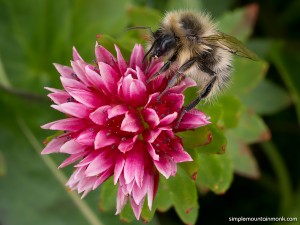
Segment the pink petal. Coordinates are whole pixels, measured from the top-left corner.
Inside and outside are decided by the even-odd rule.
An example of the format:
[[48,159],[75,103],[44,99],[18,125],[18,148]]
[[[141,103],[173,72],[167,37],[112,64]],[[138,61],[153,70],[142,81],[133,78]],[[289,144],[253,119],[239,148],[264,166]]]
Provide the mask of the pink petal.
[[147,144],[147,150],[153,160],[159,160],[159,156],[155,151],[155,150],[151,144]]
[[117,215],[117,214],[121,213],[122,210],[126,204],[128,199],[128,196],[123,194],[122,187],[119,186],[117,196],[117,207],[116,207],[117,209],[115,214]]
[[140,69],[140,67],[136,67],[136,69],[137,79],[140,80],[144,85],[146,83],[147,79],[147,78],[143,70]]
[[103,90],[103,89],[105,86],[103,81],[99,73],[95,72],[93,67],[90,66],[92,65],[87,65],[85,68],[85,70],[87,78],[94,88],[98,89],[99,90]]
[[197,110],[192,110],[186,113],[185,113],[181,121],[180,122],[178,129],[179,130],[194,129],[199,127],[204,126],[211,123],[209,120],[209,117],[208,117],[203,113]]
[[44,88],[54,93],[51,93],[47,95],[54,103],[59,104],[65,103],[71,100],[71,98],[70,94],[65,91],[57,89],[52,88],[48,88],[46,87]]
[[166,116],[162,119],[160,121],[159,126],[163,126],[161,127],[169,125],[173,122],[174,122],[177,117],[177,112],[175,112]]
[[98,63],[101,62],[105,63],[112,66],[115,65],[116,60],[112,54],[102,46],[97,44],[96,45],[95,50],[96,60]]
[[107,110],[108,116],[109,119],[117,116],[125,114],[128,110],[128,107],[125,105],[117,105]]
[[75,47],[73,47],[73,58],[74,60],[78,60],[83,61],[83,60],[79,54]]
[[168,179],[172,173],[172,166],[170,161],[165,157],[160,156],[159,161],[154,161],[154,163],[158,171],[164,176]]
[[165,107],[171,110],[172,111],[176,111],[176,112],[180,110],[184,102],[184,96],[181,94],[169,93],[171,94],[163,96],[163,98],[166,103]]
[[120,51],[120,50],[117,45],[113,45],[115,46],[115,48],[117,55],[117,60],[120,72],[122,73],[120,74],[124,74],[127,68],[127,66],[126,62],[123,57]]
[[98,150],[96,150],[92,149],[86,157],[82,159],[79,163],[74,166],[79,168],[84,167],[88,165],[100,154],[101,154],[102,151]]
[[60,152],[59,151],[61,147],[67,140],[67,135],[65,134],[62,135],[57,137],[51,140],[47,145],[42,151],[41,154],[48,154],[56,152]]
[[117,141],[118,143],[119,138],[115,136],[110,132],[107,130],[100,130],[97,134],[95,138],[94,145],[95,143],[95,149],[97,149],[105,147],[116,143]]
[[65,103],[58,105],[60,106],[52,106],[52,107],[69,115],[79,118],[86,118],[89,116],[90,112],[90,111],[87,107],[80,103],[68,102],[69,103]]
[[136,184],[133,186],[132,193],[133,201],[134,199],[135,203],[139,205],[143,201],[144,201],[145,196],[147,192],[147,184],[146,182],[146,186],[144,182],[143,185],[141,188],[137,185]]
[[112,107],[108,105],[107,105],[100,107],[90,114],[90,116],[89,116],[91,120],[95,123],[99,125],[103,125],[106,124],[106,123],[108,119],[107,111]]
[[75,132],[85,128],[87,125],[82,119],[76,118],[68,118],[59,120],[40,126],[44,129],[56,130],[71,131]]
[[131,54],[129,67],[133,68],[134,69],[135,69],[137,65],[139,68],[144,69],[143,56],[144,58],[144,51],[143,47],[139,44],[136,44],[133,49],[132,53]]
[[100,96],[95,93],[91,92],[92,91],[80,90],[75,90],[73,91],[69,91],[70,95],[76,100],[81,103],[90,108],[96,108],[104,104],[105,103],[103,96]]
[[148,192],[148,206],[151,211],[153,201],[157,191],[158,187],[159,179],[159,175],[156,173],[155,173],[151,175],[147,175],[149,176],[148,183],[147,188],[148,186],[147,194]]
[[124,140],[121,139],[121,141],[119,145],[118,144],[118,149],[122,152],[124,153],[131,150],[133,147],[138,137],[138,135],[136,135],[132,138],[127,138]]
[[184,79],[180,84],[175,86],[170,89],[170,92],[179,94],[183,93],[183,91],[189,87],[193,87],[197,85],[197,83],[192,79],[188,77]]
[[98,63],[98,64],[102,80],[103,80],[104,84],[108,91],[112,94],[116,94],[117,92],[117,81],[119,80],[119,76],[115,70],[109,65],[105,63],[101,62]]
[[154,128],[155,127],[160,123],[159,118],[155,110],[151,108],[146,108],[146,109],[142,111],[142,114],[145,121],[150,127],[150,128]]
[[116,186],[116,182],[117,183],[120,176],[122,172],[124,167],[125,161],[122,155],[121,154],[117,157],[114,170],[114,183]]
[[143,205],[143,202],[142,202],[138,205],[136,204],[132,198],[130,198],[130,202],[134,213],[137,220],[139,220]]
[[89,153],[85,151],[83,152],[82,152],[75,154],[70,155],[69,157],[62,162],[58,168],[60,169],[69,165],[75,162],[83,157]]
[[63,77],[68,78],[72,78],[74,73],[73,69],[72,68],[68,66],[64,66],[56,63],[52,64],[54,65],[56,69],[60,74]]
[[85,172],[86,176],[96,176],[107,170],[114,165],[114,161],[113,157],[109,157],[107,151],[104,151],[98,155],[88,166]]
[[80,90],[88,90],[88,88],[82,83],[81,82],[74,79],[64,77],[60,77],[60,79],[64,88],[64,89],[69,90],[79,89]]
[[129,76],[124,77],[122,81],[121,86],[118,92],[118,94],[122,96],[124,100],[126,100],[130,102],[131,102],[130,91],[130,86],[133,80],[132,75],[127,75]]
[[78,61],[71,61],[72,69],[73,67],[74,72],[79,80],[83,82],[82,83],[88,86],[90,85],[90,83],[86,76],[85,72],[85,68],[87,64],[85,62],[77,60]]
[[140,186],[142,182],[142,178],[144,173],[144,167],[143,163],[144,163],[143,157],[141,151],[143,151],[143,145],[140,145],[138,148],[138,145],[136,145],[137,151],[129,151],[127,156],[126,159],[124,167],[124,176],[126,184],[129,184],[135,178],[136,183]]
[[130,85],[130,90],[129,92],[132,105],[135,106],[143,105],[147,102],[148,98],[147,91],[146,87],[142,81],[135,79],[133,79]]
[[93,190],[94,190],[105,181],[111,176],[112,176],[113,172],[110,168],[109,170],[107,170],[101,174],[95,182],[93,186]]
[[184,150],[182,144],[178,141],[173,141],[172,144],[171,151],[168,153],[170,157],[174,160],[174,162],[178,163],[182,162],[193,161],[193,160],[189,154],[185,151]]
[[60,152],[65,153],[71,154],[75,154],[83,152],[87,147],[79,144],[80,143],[77,143],[74,139],[70,139],[72,140],[68,141],[61,146],[60,151]]
[[94,141],[97,133],[94,129],[88,128],[90,129],[87,129],[81,132],[76,139],[77,142],[82,145],[86,145],[90,146],[94,145]]
[[143,135],[144,140],[148,142],[149,143],[153,143],[159,135],[161,133],[162,129],[158,128],[151,130],[149,130],[145,131]]
[[128,112],[126,113],[121,125],[121,130],[123,131],[132,132],[136,132],[142,129],[143,129],[142,123],[141,122],[138,116],[137,114],[136,116],[136,112]]

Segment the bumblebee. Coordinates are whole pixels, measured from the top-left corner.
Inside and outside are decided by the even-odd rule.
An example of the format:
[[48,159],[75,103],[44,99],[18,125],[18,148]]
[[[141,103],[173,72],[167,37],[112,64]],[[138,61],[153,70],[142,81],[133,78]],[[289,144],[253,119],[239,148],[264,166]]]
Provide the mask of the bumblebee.
[[186,112],[192,110],[203,98],[209,101],[228,86],[230,80],[232,68],[232,55],[235,55],[255,60],[259,59],[256,55],[245,47],[239,40],[218,30],[216,25],[212,20],[209,14],[186,10],[181,11],[167,12],[158,29],[153,33],[149,27],[150,33],[148,52],[147,50],[145,57],[155,58],[162,57],[165,59],[165,63],[156,74],[152,75],[148,80],[148,82],[154,79],[162,73],[170,69],[175,70],[174,75],[170,79],[167,86],[158,98],[160,98],[174,85],[185,77],[189,77],[195,80],[200,87],[199,94],[193,101],[183,108],[178,120],[178,124]]

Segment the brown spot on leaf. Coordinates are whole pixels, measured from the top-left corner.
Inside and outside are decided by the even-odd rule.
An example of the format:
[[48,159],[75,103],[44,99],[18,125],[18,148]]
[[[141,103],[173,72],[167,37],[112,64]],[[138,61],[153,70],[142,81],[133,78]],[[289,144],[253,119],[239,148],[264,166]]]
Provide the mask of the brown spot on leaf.
[[197,171],[192,174],[192,179],[195,180],[197,179],[197,176],[198,172]]
[[248,26],[253,27],[256,21],[259,9],[259,5],[255,3],[251,4],[249,4],[246,9],[245,22]]
[[184,211],[188,214],[189,214],[193,208],[189,208]]
[[101,39],[103,36],[103,34],[97,34],[96,37],[96,39]]
[[271,139],[271,132],[270,134],[269,130],[268,130],[264,132],[260,135],[260,139],[263,141],[266,141]]

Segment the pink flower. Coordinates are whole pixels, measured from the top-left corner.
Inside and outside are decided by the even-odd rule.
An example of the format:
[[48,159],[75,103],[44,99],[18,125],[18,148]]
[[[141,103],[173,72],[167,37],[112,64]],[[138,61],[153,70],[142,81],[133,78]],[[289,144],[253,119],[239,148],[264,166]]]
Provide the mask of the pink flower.
[[92,65],[84,61],[73,48],[73,61],[71,61],[71,67],[55,64],[56,68],[61,75],[61,80],[64,90],[60,90],[52,88],[45,88],[52,92],[48,95],[54,102],[53,108],[66,114],[67,118],[46,124],[41,128],[64,131],[64,133],[50,141],[41,153],[46,154],[59,152],[69,154],[68,158],[61,164],[59,168],[75,163],[75,170],[67,183],[72,190],[76,190],[84,196],[90,191],[95,189],[106,180],[113,175],[115,185],[118,184],[117,207],[116,214],[120,213],[129,198],[135,215],[139,219],[144,201],[147,195],[150,210],[158,187],[159,173],[166,177],[175,176],[178,163],[192,160],[189,154],[184,151],[181,140],[176,134],[176,132],[199,127],[208,124],[208,119],[202,112],[195,110],[185,114],[178,128],[175,129],[177,116],[183,104],[184,98],[182,92],[188,87],[194,85],[193,81],[187,80],[170,89],[158,102],[157,97],[168,84],[164,74],[151,82],[147,83],[147,79],[161,68],[163,62],[154,59],[150,64],[143,62],[144,52],[141,45],[136,45],[133,50],[128,64],[124,59],[118,47],[116,45],[116,59],[110,52],[100,45],[95,45],[96,63]]

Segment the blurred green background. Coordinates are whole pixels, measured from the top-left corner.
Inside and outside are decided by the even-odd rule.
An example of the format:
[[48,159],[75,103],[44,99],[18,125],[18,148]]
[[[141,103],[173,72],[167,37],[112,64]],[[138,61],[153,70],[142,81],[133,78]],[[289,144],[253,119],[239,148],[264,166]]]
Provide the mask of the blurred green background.
[[[198,202],[200,206],[197,224],[226,223],[231,216],[292,216],[300,218],[300,130],[299,126],[300,116],[300,30],[300,1],[294,0],[281,1],[277,0],[254,1],[222,0],[183,1],[135,0],[112,1],[100,0],[51,0],[0,0],[0,172],[0,225],[16,225],[105,224],[122,224],[118,216],[114,216],[114,209],[103,212],[99,208],[99,191],[94,191],[81,201],[74,192],[66,192],[64,184],[73,168],[68,168],[58,172],[56,168],[65,156],[40,157],[44,138],[54,133],[40,129],[40,125],[61,118],[60,114],[49,108],[50,102],[46,97],[47,92],[42,87],[60,87],[58,74],[53,67],[52,62],[68,65],[71,58],[71,49],[74,45],[87,62],[92,62],[95,42],[97,34],[108,34],[116,39],[120,45],[131,46],[138,40],[134,34],[124,32],[125,27],[141,25],[157,27],[159,20],[165,11],[183,8],[209,11],[219,23],[220,29],[238,37],[262,58],[262,62],[254,63],[236,59],[232,94],[237,100],[233,101],[231,97],[219,102],[224,112],[223,126],[229,130],[224,133],[228,140],[227,151],[235,172],[234,179],[229,178],[223,193],[213,190],[206,180],[207,187],[200,190]],[[172,208],[165,213],[157,212],[150,224],[183,224]],[[240,119],[227,125],[232,118],[225,120],[230,112],[237,114]],[[103,44],[111,45],[111,40],[103,38]],[[227,167],[219,167],[221,173],[226,173]],[[207,106],[202,106],[210,112],[216,112]],[[132,222],[132,224],[142,224],[142,222]],[[207,192],[208,188],[214,191]],[[140,42],[144,43],[141,37]]]

